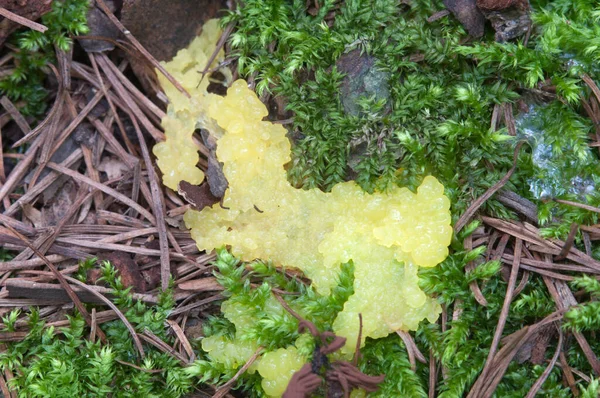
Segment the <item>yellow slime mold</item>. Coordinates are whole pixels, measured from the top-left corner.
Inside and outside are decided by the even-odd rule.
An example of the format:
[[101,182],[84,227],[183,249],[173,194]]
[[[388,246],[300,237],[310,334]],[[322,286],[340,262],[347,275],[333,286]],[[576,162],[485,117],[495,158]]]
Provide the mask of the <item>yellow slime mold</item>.
[[[216,154],[230,185],[221,204],[198,211],[188,211],[184,218],[199,249],[209,251],[225,245],[230,246],[233,254],[247,261],[259,258],[272,260],[277,264],[301,269],[311,280],[318,293],[327,294],[336,283],[341,264],[353,260],[355,267],[354,292],[333,324],[334,332],[348,339],[343,351],[347,355],[353,353],[359,327],[359,312],[363,318],[362,344],[366,337],[381,338],[396,330],[415,330],[423,319],[436,320],[441,307],[418,287],[418,267],[434,267],[446,257],[452,233],[449,203],[442,185],[433,177],[426,177],[416,193],[404,188],[395,188],[386,193],[366,194],[354,181],[337,184],[329,194],[318,190],[302,190],[292,187],[287,180],[284,165],[290,161],[290,143],[283,127],[263,120],[267,113],[266,108],[243,80],[234,81],[225,97],[206,93],[206,87],[203,83],[196,89],[199,79],[197,71],[202,69],[207,61],[207,52],[196,49],[211,47],[198,44],[195,50],[183,50],[167,67],[193,95],[190,101],[168,84],[166,93],[172,101],[168,116],[163,122],[167,131],[167,141],[154,148],[167,186],[174,188],[181,179],[196,184],[203,178],[195,166],[198,156],[190,138],[192,130],[199,126],[209,129],[218,140]],[[247,356],[251,347],[247,347],[243,356]]]
[[[161,73],[157,74],[160,82],[170,102],[167,112],[167,116],[161,121],[165,132],[166,140],[154,146],[153,151],[157,158],[157,163],[163,174],[163,183],[168,187],[177,191],[178,182],[183,180],[193,184],[200,184],[204,178],[204,174],[196,165],[199,159],[198,150],[192,139],[193,132],[202,118],[203,110],[202,104],[209,82],[208,75],[203,79],[201,74],[214,50],[221,33],[217,19],[213,19],[206,22],[201,35],[193,40],[188,48],[180,50],[174,58],[168,63],[162,63],[169,73],[191,94],[191,98],[187,97],[169,82]],[[222,49],[217,55],[212,65],[218,64],[225,57]],[[227,69],[222,69],[223,74],[227,77],[231,76]]]

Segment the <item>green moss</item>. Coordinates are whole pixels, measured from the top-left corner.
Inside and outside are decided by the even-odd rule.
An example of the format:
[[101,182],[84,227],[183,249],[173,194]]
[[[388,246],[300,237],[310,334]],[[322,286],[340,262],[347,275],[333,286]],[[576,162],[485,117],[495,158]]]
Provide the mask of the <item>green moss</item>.
[[[335,15],[333,26],[328,28],[325,16],[334,10],[334,1],[324,1],[315,17],[307,14],[304,1],[255,0],[247,2],[226,19],[238,23],[230,41],[239,60],[240,76],[255,76],[258,93],[269,91],[288,100],[287,109],[295,114],[291,133],[297,139],[288,178],[297,186],[328,190],[336,183],[353,177],[368,191],[383,190],[392,183],[416,187],[425,174],[432,174],[442,181],[453,204],[455,217],[464,211],[468,204],[501,178],[511,166],[515,138],[507,135],[506,127],[496,131],[489,130],[494,105],[530,99],[531,89],[547,80],[554,85],[560,97],[543,110],[549,146],[573,160],[567,166],[570,175],[586,176],[598,184],[599,169],[586,143],[593,124],[581,116],[580,95],[590,93],[580,76],[583,71],[595,76],[594,62],[600,57],[596,46],[598,26],[580,9],[599,11],[592,1],[533,2],[535,29],[527,46],[521,41],[497,43],[488,40],[461,45],[466,32],[452,16],[428,24],[426,18],[443,7],[441,2],[418,0],[407,6],[389,0],[344,2]],[[391,112],[366,98],[363,104],[369,111],[359,117],[346,114],[340,100],[340,87],[343,78],[334,65],[339,56],[356,48],[378,59],[376,67],[388,74]],[[532,161],[531,148],[525,148],[519,158],[519,168],[507,186],[523,196],[534,199],[528,185],[543,176]],[[367,140],[368,146],[351,172],[348,161],[354,150],[352,142]],[[489,213],[505,217],[511,214],[493,198],[484,207]],[[578,217],[565,214],[565,224]],[[412,55],[420,55],[422,62],[413,61]]]
[[[56,330],[52,327],[46,327],[40,318],[38,310],[33,308],[28,316],[28,335],[22,342],[6,343],[7,349],[0,354],[0,368],[4,371],[11,371],[14,376],[9,385],[21,396],[34,397],[94,397],[115,394],[122,397],[178,397],[191,390],[194,380],[173,357],[150,346],[145,346],[146,359],[140,359],[128,330],[120,319],[100,325],[110,341],[105,345],[87,340],[90,332],[79,314],[69,317],[70,325]],[[151,306],[133,301],[129,289],[125,289],[114,268],[106,262],[103,267],[104,281],[115,290],[115,303],[126,316],[139,334],[147,328],[169,344],[174,344],[174,337],[166,334],[164,324],[169,311],[173,308],[174,302],[171,291],[164,292],[157,305]],[[19,312],[15,310],[2,319],[7,331],[14,331]],[[118,361],[138,364],[142,369],[134,368]]]

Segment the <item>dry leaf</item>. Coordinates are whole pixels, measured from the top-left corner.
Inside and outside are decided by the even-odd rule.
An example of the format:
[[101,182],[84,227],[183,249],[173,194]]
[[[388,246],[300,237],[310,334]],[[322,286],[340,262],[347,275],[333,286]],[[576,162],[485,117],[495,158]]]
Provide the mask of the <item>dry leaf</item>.
[[219,203],[220,199],[216,197],[211,193],[210,188],[208,183],[204,183],[199,186],[193,185],[185,181],[181,181],[178,186],[178,192],[193,208],[197,210],[202,210],[205,206],[210,206],[216,203]]
[[476,0],[443,0],[443,2],[446,7],[462,24],[471,36],[479,38],[483,36],[485,23],[485,17],[477,7]]
[[122,281],[125,287],[132,287],[135,292],[141,293],[146,291],[146,283],[141,273],[138,265],[127,252],[108,252],[99,255],[99,259],[109,261],[119,272]]
[[117,158],[113,157],[105,157],[98,166],[98,170],[103,172],[107,174],[108,179],[110,180],[122,177],[130,169],[122,161]]

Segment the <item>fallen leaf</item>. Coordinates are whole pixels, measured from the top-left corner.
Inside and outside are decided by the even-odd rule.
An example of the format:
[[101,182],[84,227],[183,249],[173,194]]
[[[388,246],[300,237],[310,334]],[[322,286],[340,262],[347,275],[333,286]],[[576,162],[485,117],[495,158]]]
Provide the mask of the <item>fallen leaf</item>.
[[105,157],[98,166],[98,170],[107,174],[108,179],[110,180],[122,177],[130,169],[122,161],[115,157]]
[[476,0],[442,0],[445,6],[462,24],[471,36],[478,38],[483,36],[485,23],[485,18],[481,11],[477,7]]
[[195,210],[202,210],[204,207],[219,203],[220,199],[214,196],[213,195],[210,190],[209,184],[205,182],[199,186],[191,184],[185,181],[181,181],[178,186],[178,192]]
[[99,254],[99,259],[109,261],[119,272],[123,284],[126,288],[131,287],[135,292],[142,293],[146,291],[146,283],[141,273],[138,265],[127,252],[107,252]]
[[73,180],[67,180],[56,192],[56,193],[41,210],[42,220],[42,226],[53,226],[59,223],[70,209],[76,197],[78,188],[76,184]]
[[40,211],[35,208],[30,204],[23,204],[21,207],[24,215],[28,220],[32,222],[33,226],[36,228],[40,228],[44,226],[43,224],[42,215]]
[[495,31],[495,40],[498,42],[504,42],[522,36],[530,29],[532,22],[530,16],[529,8],[511,7],[506,9],[490,11],[485,10],[483,13],[490,22]]

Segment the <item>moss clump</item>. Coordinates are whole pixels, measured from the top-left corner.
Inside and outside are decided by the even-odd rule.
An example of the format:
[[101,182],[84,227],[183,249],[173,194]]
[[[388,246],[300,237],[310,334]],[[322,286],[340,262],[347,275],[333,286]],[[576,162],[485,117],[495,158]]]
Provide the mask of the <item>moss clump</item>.
[[[182,365],[170,355],[147,346],[145,359],[140,359],[130,334],[123,322],[118,319],[99,326],[105,333],[110,343],[106,345],[88,340],[89,330],[79,313],[69,317],[69,326],[57,330],[53,327],[45,327],[37,309],[32,309],[27,318],[29,334],[22,342],[6,343],[6,349],[0,355],[0,368],[15,375],[9,385],[19,396],[36,397],[93,397],[115,395],[123,397],[178,397],[192,390],[194,379],[186,373]],[[133,300],[129,289],[124,287],[114,268],[106,262],[102,268],[104,281],[113,289],[116,297],[114,301],[139,334],[149,330],[171,346],[175,339],[165,332],[164,322],[175,304],[171,291],[163,292],[157,305],[151,306]],[[15,331],[19,312],[15,310],[2,319],[6,331]],[[93,258],[81,265],[84,269],[96,263]],[[131,367],[130,363],[138,364],[139,368]]]
[[[557,156],[568,156],[570,174],[588,177],[594,185],[600,182],[597,162],[589,162],[592,155],[587,148],[587,136],[592,130],[592,122],[583,115],[579,97],[591,93],[580,77],[584,71],[594,77],[598,72],[593,66],[598,54],[595,39],[598,28],[590,15],[598,15],[597,5],[590,1],[532,1],[534,29],[526,46],[521,39],[507,43],[493,43],[491,33],[481,41],[464,44],[465,30],[452,16],[430,23],[425,19],[443,7],[440,1],[415,0],[406,5],[390,0],[344,2],[338,10],[332,1],[321,2],[317,15],[308,14],[303,1],[250,0],[228,17],[238,23],[230,42],[238,56],[240,76],[256,76],[258,95],[266,91],[287,99],[287,109],[295,115],[291,133],[297,138],[288,178],[297,186],[329,190],[337,183],[352,177],[367,191],[384,190],[394,184],[415,188],[426,174],[435,175],[445,187],[457,217],[472,201],[501,178],[510,167],[516,138],[508,135],[505,127],[495,131],[489,127],[494,105],[513,104],[515,115],[518,111],[517,100],[529,104],[542,87],[555,86],[558,97],[550,101],[544,112],[547,141]],[[388,75],[389,100],[384,104],[373,96],[362,98],[363,111],[357,116],[345,112],[340,97],[344,77],[335,66],[341,55],[357,49],[376,59],[374,67]],[[528,188],[532,179],[542,177],[528,147],[519,156],[518,169],[507,187],[526,197],[536,199]],[[511,216],[507,209],[492,199],[486,203],[485,210],[504,217]],[[580,216],[565,214],[565,225]],[[328,26],[327,14],[335,12],[335,20]]]

